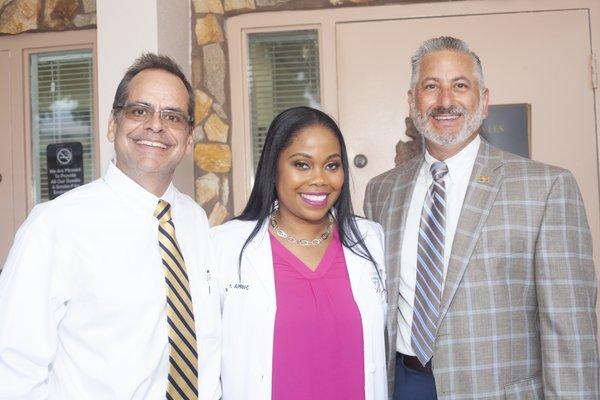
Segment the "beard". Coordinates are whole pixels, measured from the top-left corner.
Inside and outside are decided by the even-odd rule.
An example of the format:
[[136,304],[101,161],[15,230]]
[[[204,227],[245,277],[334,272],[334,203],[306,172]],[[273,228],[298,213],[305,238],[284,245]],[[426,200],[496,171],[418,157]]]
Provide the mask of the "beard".
[[[472,114],[462,107],[458,106],[451,106],[447,108],[441,107],[437,107],[428,111],[423,115],[417,110],[415,96],[412,100],[410,115],[416,128],[427,140],[444,147],[452,147],[464,143],[473,133],[479,129],[482,123],[485,118],[483,114],[484,102],[480,95],[480,99],[477,108]],[[464,116],[465,120],[459,130],[455,132],[443,133],[436,131],[429,120],[429,118],[440,114]]]

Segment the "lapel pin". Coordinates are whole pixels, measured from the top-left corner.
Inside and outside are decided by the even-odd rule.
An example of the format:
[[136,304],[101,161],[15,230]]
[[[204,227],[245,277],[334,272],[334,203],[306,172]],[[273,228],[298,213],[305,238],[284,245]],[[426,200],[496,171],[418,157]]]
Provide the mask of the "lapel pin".
[[490,177],[486,175],[482,175],[478,177],[478,182],[481,183],[489,183]]

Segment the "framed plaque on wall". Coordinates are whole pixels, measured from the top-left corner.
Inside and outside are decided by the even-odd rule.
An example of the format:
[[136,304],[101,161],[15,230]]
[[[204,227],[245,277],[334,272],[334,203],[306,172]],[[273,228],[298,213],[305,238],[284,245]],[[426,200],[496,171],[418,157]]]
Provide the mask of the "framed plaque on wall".
[[481,134],[489,143],[501,149],[530,159],[531,152],[530,145],[531,141],[530,128],[531,104],[518,104],[489,105],[489,109],[488,116],[483,123]]

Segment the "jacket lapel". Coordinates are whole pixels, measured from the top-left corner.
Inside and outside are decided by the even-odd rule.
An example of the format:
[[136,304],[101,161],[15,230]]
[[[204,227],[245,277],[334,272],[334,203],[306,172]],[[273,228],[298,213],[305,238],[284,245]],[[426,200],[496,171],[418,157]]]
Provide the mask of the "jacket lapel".
[[[243,264],[247,263],[257,276],[261,286],[266,293],[266,298],[270,301],[274,303],[276,299],[275,294],[274,272],[272,255],[270,239],[268,233],[268,221],[266,221],[261,228],[255,237],[248,245],[243,257]],[[242,265],[242,284],[244,281],[244,265]]]
[[369,270],[364,266],[364,259],[354,253],[348,248],[344,246],[343,251],[349,277],[351,288],[356,302],[359,309],[363,310],[363,298],[359,295],[363,293],[358,289],[362,283],[362,281],[366,276],[365,272]]
[[500,151],[492,147],[482,139],[466,193],[453,242],[441,304],[440,324],[446,314],[467,267],[469,261],[502,182],[502,174],[499,168],[502,164],[502,157]]

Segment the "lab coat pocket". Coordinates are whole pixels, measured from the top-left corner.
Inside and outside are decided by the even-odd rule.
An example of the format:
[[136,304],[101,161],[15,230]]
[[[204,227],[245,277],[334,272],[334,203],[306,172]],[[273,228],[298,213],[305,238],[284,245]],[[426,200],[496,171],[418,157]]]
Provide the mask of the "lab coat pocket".
[[232,313],[235,314],[243,313],[246,307],[250,306],[247,302],[249,295],[250,288],[249,285],[238,283],[230,283],[225,289],[226,293],[222,311],[224,316]]
[[233,346],[237,346],[239,343],[240,332],[244,332],[245,337],[255,330],[257,324],[261,322],[264,312],[260,306],[263,303],[257,299],[258,294],[254,286],[238,283],[232,283],[227,286],[222,312],[223,332],[223,339],[224,343],[229,343]]
[[387,294],[384,283],[383,283],[381,278],[377,275],[371,275],[371,280],[373,289],[377,300],[378,308],[382,311],[383,315],[383,320],[386,321],[387,311]]

